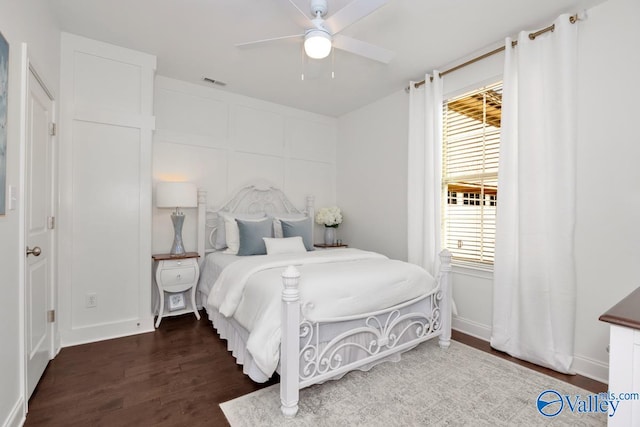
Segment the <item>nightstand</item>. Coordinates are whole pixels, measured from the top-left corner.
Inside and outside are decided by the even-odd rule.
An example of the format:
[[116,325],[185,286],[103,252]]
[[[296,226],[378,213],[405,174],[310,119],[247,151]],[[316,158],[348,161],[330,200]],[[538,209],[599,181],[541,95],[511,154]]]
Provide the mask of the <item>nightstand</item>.
[[156,262],[155,275],[155,283],[157,287],[159,295],[159,303],[158,316],[155,325],[157,329],[163,317],[180,315],[193,312],[198,320],[201,318],[197,308],[195,297],[199,274],[198,258],[199,256],[197,252],[189,252],[180,256],[172,256],[168,254],[161,254],[153,255],[152,258]]
[[341,243],[339,244],[328,245],[326,244],[314,244],[314,247],[321,249],[326,249],[345,248],[349,246],[346,244]]

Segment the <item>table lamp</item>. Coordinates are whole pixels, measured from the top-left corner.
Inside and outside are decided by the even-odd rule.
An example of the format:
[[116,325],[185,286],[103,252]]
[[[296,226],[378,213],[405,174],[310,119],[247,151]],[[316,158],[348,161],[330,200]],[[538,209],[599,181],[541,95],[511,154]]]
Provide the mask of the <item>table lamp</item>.
[[186,253],[184,247],[182,239],[182,229],[185,217],[179,208],[188,208],[197,207],[197,188],[195,184],[187,182],[158,182],[156,190],[156,206],[159,208],[176,208],[171,217],[174,228],[174,238],[170,253],[171,256],[181,256]]

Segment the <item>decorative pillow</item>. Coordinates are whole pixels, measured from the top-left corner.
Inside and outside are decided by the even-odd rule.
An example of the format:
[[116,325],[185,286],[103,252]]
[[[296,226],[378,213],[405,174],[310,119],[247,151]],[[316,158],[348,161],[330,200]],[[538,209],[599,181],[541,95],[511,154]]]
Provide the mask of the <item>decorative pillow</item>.
[[284,238],[299,236],[302,238],[305,248],[309,251],[313,251],[314,249],[312,237],[312,230],[313,224],[311,218],[307,217],[308,218],[297,220],[280,220]]
[[266,250],[268,255],[280,254],[293,253],[305,253],[306,249],[303,242],[302,237],[296,236],[297,237],[283,238],[263,238],[264,244],[265,242]]
[[261,220],[250,220],[234,219],[236,220],[239,232],[239,247],[237,253],[238,256],[259,255],[264,255],[268,253],[263,238],[267,237],[268,238],[273,237],[272,222],[270,218],[265,218]]
[[286,214],[277,214],[273,216],[274,237],[279,238],[283,238],[281,220],[301,220],[307,217],[305,214],[299,213],[290,213]]
[[222,212],[218,212],[217,215],[216,235],[216,239],[214,244],[214,248],[218,250],[223,249],[227,247],[226,238],[225,226],[224,215]]
[[[224,251],[227,253],[236,254],[239,246],[239,240],[237,224],[234,219],[253,220],[264,218],[266,214],[262,213],[251,214],[249,213],[238,213],[218,212],[218,223],[216,233],[215,249],[231,248],[231,251]],[[226,231],[228,227],[230,231]],[[231,242],[231,246],[229,245],[229,241]],[[228,234],[229,239],[226,238]]]

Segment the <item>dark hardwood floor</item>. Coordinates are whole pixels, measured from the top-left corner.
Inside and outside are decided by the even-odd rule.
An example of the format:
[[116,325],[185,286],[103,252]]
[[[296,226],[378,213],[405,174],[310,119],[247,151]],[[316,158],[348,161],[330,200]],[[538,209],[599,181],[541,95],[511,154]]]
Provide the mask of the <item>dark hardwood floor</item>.
[[25,426],[224,426],[228,424],[218,404],[271,384],[256,384],[244,374],[226,348],[226,342],[218,337],[207,318],[206,313],[202,312],[203,316],[198,322],[193,315],[165,318],[155,332],[66,348],[49,364],[30,401]]
[[[244,375],[232,356],[226,351],[226,343],[217,336],[203,311],[203,317],[199,322],[191,315],[163,319],[159,329],[155,332],[66,348],[51,362],[30,401],[25,426],[224,426],[228,424],[218,404],[271,384],[256,384]],[[564,375],[523,362],[491,349],[487,342],[454,331],[453,339],[566,381],[595,393],[608,390],[606,385],[584,377]]]

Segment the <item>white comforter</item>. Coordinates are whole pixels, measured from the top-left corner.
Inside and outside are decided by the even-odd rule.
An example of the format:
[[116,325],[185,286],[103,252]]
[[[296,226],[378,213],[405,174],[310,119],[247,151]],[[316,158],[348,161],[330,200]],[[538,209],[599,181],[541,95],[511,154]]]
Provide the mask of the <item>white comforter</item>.
[[278,366],[281,334],[281,309],[282,273],[288,265],[295,265],[301,273],[300,284],[301,304],[312,303],[314,308],[304,312],[310,320],[322,319],[371,312],[398,304],[424,294],[435,286],[435,280],[423,269],[415,265],[390,259],[380,254],[354,249],[337,249],[296,254],[254,256],[243,258],[227,266],[219,276],[209,295],[207,303],[226,317],[232,317],[249,332],[247,347],[258,367],[269,377]]

